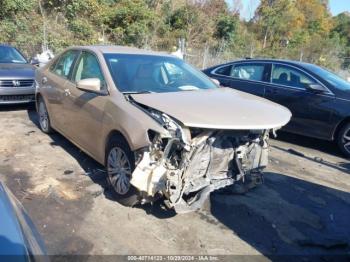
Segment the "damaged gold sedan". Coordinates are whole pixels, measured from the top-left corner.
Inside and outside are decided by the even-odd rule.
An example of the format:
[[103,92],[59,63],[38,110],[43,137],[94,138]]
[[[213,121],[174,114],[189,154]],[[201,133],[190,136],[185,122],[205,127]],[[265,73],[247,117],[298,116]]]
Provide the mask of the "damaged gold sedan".
[[37,108],[41,127],[44,132],[49,133],[56,129],[84,151],[106,167],[109,184],[113,193],[120,203],[130,206],[154,201],[160,197],[164,198],[166,206],[180,213],[192,211],[199,209],[212,191],[250,182],[254,184],[260,183],[262,179],[262,170],[267,166],[269,133],[283,126],[290,120],[291,114],[286,108],[261,98],[227,88],[220,88],[206,76],[183,61],[169,55],[133,48],[112,46],[71,47],[37,72]]

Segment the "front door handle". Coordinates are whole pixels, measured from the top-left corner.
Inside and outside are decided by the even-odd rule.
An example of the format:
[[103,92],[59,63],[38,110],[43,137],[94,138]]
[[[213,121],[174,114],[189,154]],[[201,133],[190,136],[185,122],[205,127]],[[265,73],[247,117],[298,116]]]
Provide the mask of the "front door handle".
[[64,92],[65,96],[70,96],[71,94],[70,90],[69,89],[65,89]]

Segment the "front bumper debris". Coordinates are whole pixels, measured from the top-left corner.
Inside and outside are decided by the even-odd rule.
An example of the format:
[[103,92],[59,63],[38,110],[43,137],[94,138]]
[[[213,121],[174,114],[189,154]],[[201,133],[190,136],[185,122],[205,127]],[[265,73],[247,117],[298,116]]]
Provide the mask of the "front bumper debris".
[[156,134],[150,138],[151,142],[149,149],[141,153],[135,169],[132,175],[131,184],[139,190],[144,198],[143,202],[150,201],[157,196],[162,195],[165,199],[165,203],[168,208],[174,208],[177,213],[191,212],[200,208],[208,197],[211,192],[234,184],[239,181],[244,182],[246,176],[257,177],[262,181],[261,173],[267,164],[269,130],[202,130],[196,129],[192,130],[182,127],[168,116],[162,114],[166,126],[169,132],[169,137],[162,137]]

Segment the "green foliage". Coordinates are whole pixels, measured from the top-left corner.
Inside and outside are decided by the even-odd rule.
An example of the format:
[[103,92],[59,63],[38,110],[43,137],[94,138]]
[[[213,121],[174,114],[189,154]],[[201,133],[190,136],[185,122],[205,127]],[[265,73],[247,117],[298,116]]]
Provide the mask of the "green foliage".
[[350,57],[350,14],[342,14],[332,19],[328,9],[328,1],[322,0],[261,0],[253,19],[247,22],[240,20],[237,7],[229,8],[226,0],[199,0],[193,1],[179,0],[26,0],[0,0],[0,41],[16,45],[29,56],[41,51],[45,29],[48,46],[57,52],[70,45],[83,45],[103,43],[129,45],[165,51],[175,50],[180,38],[186,39],[187,59],[198,66],[208,66],[212,64],[247,56],[300,59],[334,68],[340,67],[342,57]]
[[73,19],[69,24],[69,29],[73,34],[76,39],[81,39],[86,41],[83,42],[89,43],[94,37],[95,32],[93,26],[85,19]]
[[169,25],[171,30],[176,33],[178,37],[181,37],[188,38],[187,34],[190,29],[193,25],[197,24],[198,20],[198,13],[194,6],[188,5],[186,5],[177,9],[176,9],[170,17]]
[[154,24],[156,15],[154,11],[149,8],[144,1],[139,0],[131,1],[125,0],[121,0],[110,9],[106,17],[105,24],[107,25],[111,40],[119,44],[141,46],[146,42],[151,33],[154,28],[155,24]]
[[224,14],[219,16],[216,26],[216,30],[214,34],[214,37],[224,40],[228,41],[232,41],[234,38],[237,32],[239,24],[239,19],[237,16],[227,15]]
[[346,12],[348,13],[344,13],[340,14],[333,19],[334,21],[334,27],[332,31],[332,37],[334,38],[338,38],[339,42],[342,46],[341,51],[341,55],[346,58],[345,59],[342,65],[343,68],[350,68],[350,17],[350,13]]
[[4,19],[9,18],[15,15],[16,14],[23,12],[28,12],[33,9],[35,5],[35,1],[33,0],[25,0],[27,1],[19,0],[1,0],[0,3],[0,19]]

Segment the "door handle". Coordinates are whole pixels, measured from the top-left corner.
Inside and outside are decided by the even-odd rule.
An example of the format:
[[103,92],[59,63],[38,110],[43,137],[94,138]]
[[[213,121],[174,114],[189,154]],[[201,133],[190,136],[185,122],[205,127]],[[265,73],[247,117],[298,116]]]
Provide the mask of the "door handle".
[[69,89],[65,89],[64,92],[65,96],[70,96],[71,94],[70,90]]
[[43,85],[44,84],[48,82],[46,81],[48,81],[46,77],[43,77],[41,81]]

